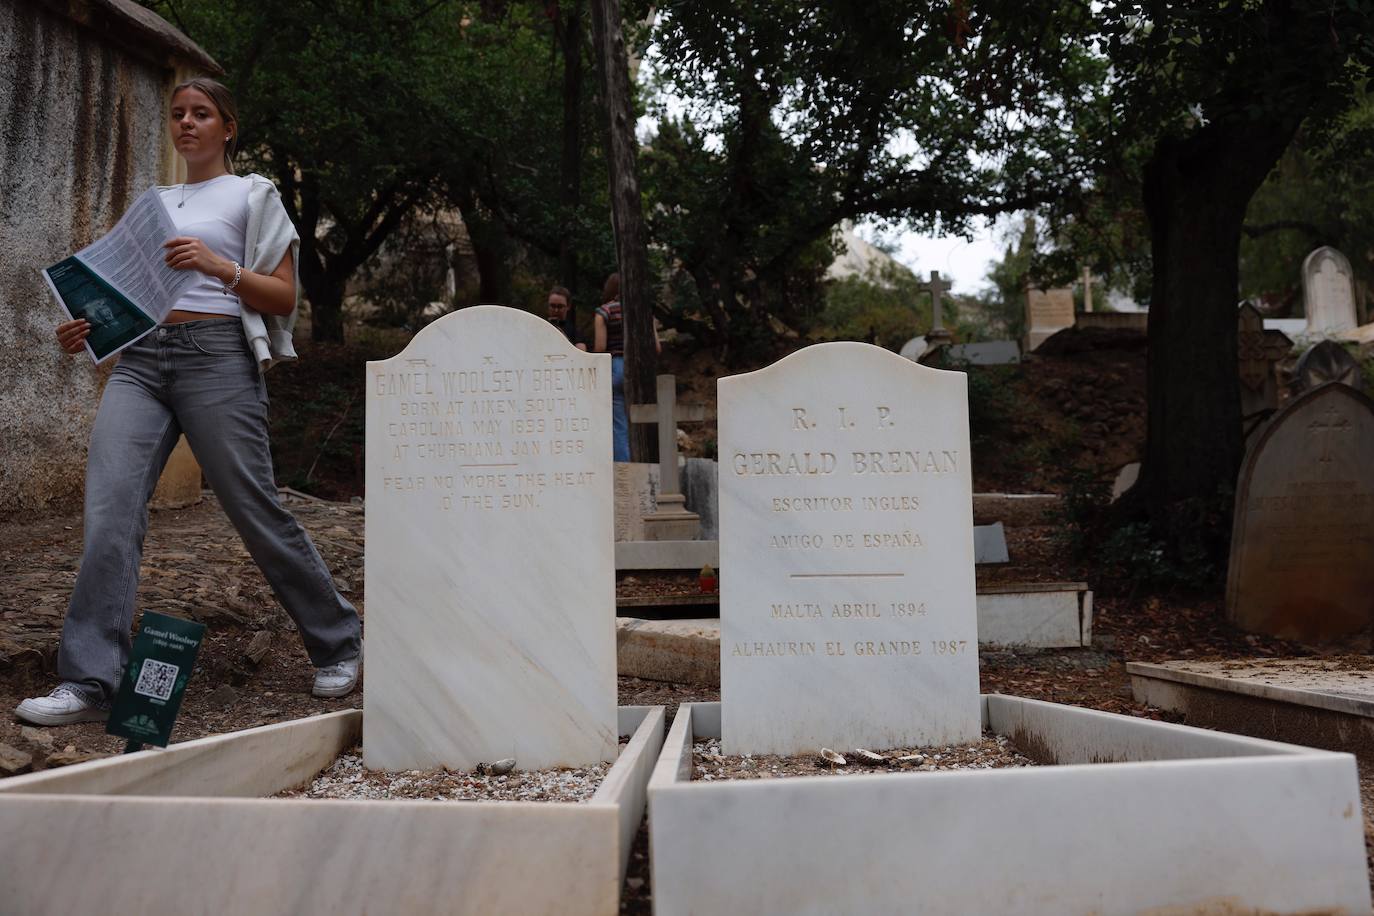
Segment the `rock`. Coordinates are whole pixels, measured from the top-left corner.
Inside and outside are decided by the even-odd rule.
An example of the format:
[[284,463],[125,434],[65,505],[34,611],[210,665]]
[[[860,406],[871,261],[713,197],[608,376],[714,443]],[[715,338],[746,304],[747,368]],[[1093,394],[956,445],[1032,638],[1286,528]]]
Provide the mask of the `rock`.
[[238,700],[238,693],[233,687],[227,684],[223,684],[210,693],[207,699],[207,703],[211,706],[216,707],[223,707],[228,706],[234,703]]
[[248,646],[244,652],[244,658],[255,666],[260,665],[270,649],[272,641],[272,635],[270,631],[264,630],[258,630],[251,638]]
[[68,745],[61,751],[48,755],[45,765],[49,768],[53,768],[72,765],[106,757],[111,755],[98,752],[80,751],[73,745]]
[[43,729],[24,725],[20,730],[20,735],[24,740],[46,752],[50,752],[55,744],[52,734]]
[[0,775],[11,776],[27,772],[32,768],[33,757],[30,753],[22,751],[7,744],[0,743]]
[[512,757],[499,760],[491,764],[487,769],[489,775],[496,776],[500,776],[507,775],[515,769],[516,763],[516,758]]

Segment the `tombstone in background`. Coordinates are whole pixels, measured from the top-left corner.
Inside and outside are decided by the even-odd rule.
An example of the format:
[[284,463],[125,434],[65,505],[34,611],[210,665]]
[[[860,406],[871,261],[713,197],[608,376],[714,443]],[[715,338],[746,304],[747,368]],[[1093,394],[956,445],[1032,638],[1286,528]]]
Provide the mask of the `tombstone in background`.
[[653,514],[657,506],[659,483],[659,468],[657,464],[631,462],[613,462],[613,485],[615,512],[614,521],[614,536],[616,541],[641,541],[646,540],[644,518]]
[[1027,288],[1027,351],[1033,351],[1048,338],[1059,331],[1074,326],[1075,322],[1073,292],[1071,288],[1053,288],[1045,290],[1032,286]]
[[1364,386],[1363,372],[1359,363],[1343,345],[1331,340],[1324,340],[1312,346],[1299,358],[1295,368],[1292,389],[1294,394],[1331,382],[1337,382],[1362,391]]
[[948,345],[952,339],[950,332],[945,328],[943,318],[943,295],[951,290],[951,285],[947,280],[942,280],[938,271],[931,271],[930,280],[919,287],[930,293],[932,298],[932,326],[930,332],[926,335],[930,343],[930,347],[935,348]]
[[577,351],[551,323],[521,310],[480,305],[453,313],[428,325],[393,359],[367,363],[366,553],[367,665],[363,750],[366,767],[387,769],[472,768],[478,763],[514,756],[522,769],[585,765],[615,759],[617,752],[610,367],[609,356]]
[[1351,330],[1357,327],[1357,321],[1352,269],[1346,257],[1336,249],[1325,246],[1311,252],[1303,262],[1302,273],[1308,333],[1319,335],[1326,335]]
[[914,362],[918,362],[930,347],[926,336],[916,336],[909,340],[899,351],[899,355]]
[[1267,425],[1245,458],[1238,484],[1227,587],[1227,616],[1242,629],[1315,644],[1348,636],[1374,623],[1374,401],[1345,385],[1329,384],[1307,391],[1286,405]]
[[1241,384],[1242,416],[1249,416],[1278,406],[1278,385],[1275,369],[1276,363],[1286,357],[1292,348],[1292,342],[1281,330],[1265,329],[1263,317],[1253,304],[1245,303],[1238,308],[1238,367]]
[[720,461],[721,601],[721,737],[727,753],[794,753],[821,747],[877,749],[974,741],[981,735],[966,373],[930,369],[868,344],[838,341],[807,347],[764,369],[718,381]]
[[995,340],[982,342],[951,345],[946,352],[948,363],[966,363],[970,365],[1007,365],[1020,363],[1020,348],[1014,340]]
[[1138,480],[1141,467],[1141,462],[1132,462],[1121,467],[1115,476],[1110,497],[1110,502],[1115,502],[1134,486]]
[[700,540],[718,540],[719,534],[718,520],[719,506],[719,480],[718,463],[714,459],[687,458],[682,469],[682,487],[686,506],[700,517]]

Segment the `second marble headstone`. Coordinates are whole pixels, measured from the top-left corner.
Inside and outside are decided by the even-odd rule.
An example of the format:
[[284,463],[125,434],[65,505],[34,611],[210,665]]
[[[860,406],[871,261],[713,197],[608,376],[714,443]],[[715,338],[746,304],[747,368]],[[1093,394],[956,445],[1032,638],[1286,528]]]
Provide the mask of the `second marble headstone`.
[[796,753],[825,747],[881,749],[974,741],[980,733],[969,432],[965,373],[928,368],[866,343],[839,342],[809,346],[766,369],[718,381],[720,479],[722,741],[728,753]]
[[480,305],[430,323],[397,357],[367,365],[366,664],[363,753],[366,767],[388,769],[469,768],[513,756],[522,770],[614,760],[617,749],[610,359],[576,350],[550,323],[519,310]]

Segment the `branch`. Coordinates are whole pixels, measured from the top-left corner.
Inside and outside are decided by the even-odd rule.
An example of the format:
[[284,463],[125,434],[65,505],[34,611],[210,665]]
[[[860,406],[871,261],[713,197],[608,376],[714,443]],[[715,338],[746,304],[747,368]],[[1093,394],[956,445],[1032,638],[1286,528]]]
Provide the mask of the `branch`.
[[1268,234],[1284,231],[1297,231],[1305,233],[1314,240],[1321,240],[1325,234],[1320,228],[1313,224],[1302,220],[1280,220],[1256,225],[1243,225],[1242,230],[1247,238],[1258,238]]

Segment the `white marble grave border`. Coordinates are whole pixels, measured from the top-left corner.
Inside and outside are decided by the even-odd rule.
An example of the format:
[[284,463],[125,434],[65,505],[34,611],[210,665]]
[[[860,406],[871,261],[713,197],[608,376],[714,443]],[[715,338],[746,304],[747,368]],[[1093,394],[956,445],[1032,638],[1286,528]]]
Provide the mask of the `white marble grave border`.
[[664,706],[618,708],[619,730],[631,737],[590,801],[584,803],[277,799],[266,797],[310,779],[361,738],[362,711],[346,710],[0,781],[0,911],[9,914],[137,913],[345,914],[350,913],[523,913],[616,914],[631,846],[642,821],[649,775],[664,738]]
[[1368,763],[1374,760],[1374,696],[1339,691],[1339,684],[1302,685],[1291,677],[1291,672],[1275,671],[1271,677],[1263,671],[1265,664],[1321,664],[1320,658],[1278,659],[1248,660],[1259,669],[1245,672],[1243,676],[1226,676],[1223,663],[1167,662],[1126,664],[1134,698],[1141,703],[1182,714],[1190,724],[1233,731],[1265,739],[1286,741],[1353,753]]
[[1339,754],[1015,697],[989,695],[982,698],[984,726],[1013,738],[1023,753],[1058,765],[1016,769],[689,782],[693,739],[719,736],[720,703],[681,705],[649,785],[652,879],[656,916],[726,912],[997,914],[1188,912],[1370,912],[1370,895],[1355,758]]

